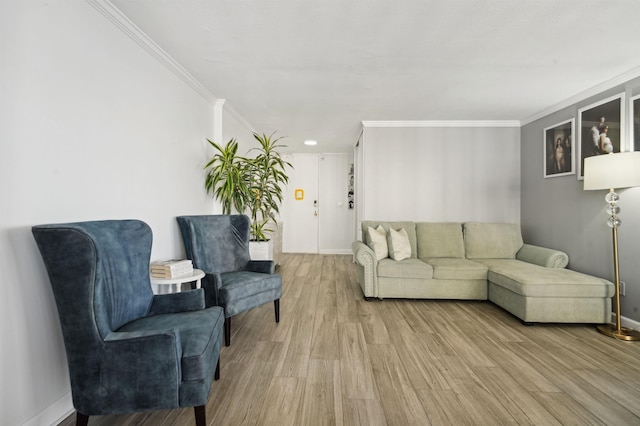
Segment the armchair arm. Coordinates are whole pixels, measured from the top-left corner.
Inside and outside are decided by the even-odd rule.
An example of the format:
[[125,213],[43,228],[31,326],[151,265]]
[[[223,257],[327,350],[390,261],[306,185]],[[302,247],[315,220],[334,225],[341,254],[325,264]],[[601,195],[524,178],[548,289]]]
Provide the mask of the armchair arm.
[[186,292],[158,295],[154,295],[150,309],[149,315],[154,315],[190,311],[205,309],[204,289],[196,289]]
[[274,261],[270,260],[250,260],[246,267],[246,271],[255,272],[269,274],[273,274],[275,271],[275,266]]
[[360,283],[365,297],[377,297],[377,259],[373,250],[361,241],[354,241],[352,244],[352,252],[353,250],[355,260],[360,267]]
[[562,251],[538,246],[528,244],[524,244],[516,254],[516,259],[546,267],[560,268],[564,268],[568,265],[569,259],[568,255]]
[[[128,332],[112,332],[104,339],[104,351],[99,360],[95,360],[95,385],[88,381],[86,386],[93,387],[86,394],[88,399],[87,404],[93,405],[91,414],[103,414],[114,412],[136,411],[158,407],[170,408],[179,406],[179,391],[181,379],[181,360],[182,352],[179,331],[174,328],[160,331],[141,330]],[[83,384],[78,383],[82,388]]]
[[206,273],[201,282],[201,285],[204,290],[205,298],[205,305],[207,308],[213,306],[219,306],[219,289],[221,285],[222,281],[220,273],[213,272],[215,273]]

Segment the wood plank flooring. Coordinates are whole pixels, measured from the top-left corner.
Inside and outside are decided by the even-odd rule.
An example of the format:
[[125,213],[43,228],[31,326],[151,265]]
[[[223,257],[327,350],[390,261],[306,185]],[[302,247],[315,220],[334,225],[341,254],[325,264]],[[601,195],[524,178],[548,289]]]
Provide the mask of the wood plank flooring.
[[[320,255],[286,254],[278,271],[283,275],[283,296],[281,300],[281,323],[275,324],[271,303],[232,318],[232,344],[221,351],[221,380],[214,382],[207,407],[207,423],[212,426],[263,425],[267,426],[306,425],[366,426],[382,425],[640,425],[640,342],[622,342],[601,335],[590,325],[546,325],[524,326],[514,317],[489,302],[402,300],[364,301],[357,279],[357,271],[350,255]],[[89,426],[128,425],[194,425],[193,408],[176,410],[90,417]],[[65,426],[74,424],[74,415],[59,424]]]

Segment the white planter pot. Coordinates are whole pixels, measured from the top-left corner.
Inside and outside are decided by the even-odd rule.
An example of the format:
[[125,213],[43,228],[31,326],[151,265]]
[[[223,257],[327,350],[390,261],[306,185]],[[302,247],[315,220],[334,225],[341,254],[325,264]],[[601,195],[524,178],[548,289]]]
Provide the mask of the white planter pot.
[[251,260],[274,260],[274,248],[273,239],[268,241],[250,241],[249,246],[250,256]]

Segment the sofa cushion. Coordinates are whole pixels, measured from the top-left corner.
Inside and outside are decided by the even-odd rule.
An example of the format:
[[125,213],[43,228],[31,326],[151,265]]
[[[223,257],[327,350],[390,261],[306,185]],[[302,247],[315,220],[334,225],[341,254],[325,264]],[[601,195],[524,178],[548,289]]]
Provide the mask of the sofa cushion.
[[411,257],[411,249],[410,244],[406,230],[403,227],[399,230],[395,230],[391,227],[388,234],[388,244],[389,256],[394,260],[398,261],[406,259]]
[[[417,247],[416,238],[415,223],[410,221],[387,222],[379,221],[363,221],[361,224],[363,238],[367,238],[366,236],[368,227],[376,228],[380,224],[385,230],[387,233],[392,228],[396,230],[403,228],[406,230],[409,240],[411,248],[411,258],[417,258]],[[365,243],[368,244],[368,240],[365,240]]]
[[477,279],[487,279],[487,266],[471,260],[458,258],[432,258],[425,261],[433,267],[433,278],[438,279],[458,279],[462,280]]
[[471,222],[464,224],[464,241],[466,256],[469,259],[515,259],[516,254],[523,245],[523,241],[519,224],[499,223],[475,223]]
[[430,265],[415,258],[409,258],[401,261],[397,261],[387,258],[378,262],[378,267],[377,271],[379,277],[402,278],[429,279],[433,277],[433,269]]
[[417,257],[422,260],[434,258],[465,258],[465,250],[461,223],[416,222],[416,232],[418,253]]
[[548,268],[513,259],[483,259],[477,261],[484,264],[489,268],[488,277],[489,281],[521,295],[529,297],[546,297],[591,298],[595,297],[608,298],[614,295],[613,284],[606,280],[571,270],[559,268]]
[[380,225],[375,229],[369,226],[366,231],[367,239],[367,245],[374,251],[377,261],[388,257],[388,246],[386,232]]

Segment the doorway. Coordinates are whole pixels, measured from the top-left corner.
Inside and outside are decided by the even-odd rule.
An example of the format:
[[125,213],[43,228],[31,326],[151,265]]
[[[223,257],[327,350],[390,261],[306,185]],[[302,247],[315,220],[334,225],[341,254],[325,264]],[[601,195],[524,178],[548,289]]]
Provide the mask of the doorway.
[[352,160],[350,154],[342,153],[330,154],[293,154],[286,159],[295,167],[289,174],[290,179],[283,202],[282,212],[283,226],[283,253],[350,254],[353,239],[354,219],[353,203],[349,204],[349,183]]

